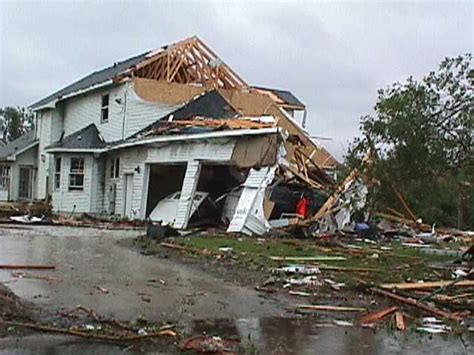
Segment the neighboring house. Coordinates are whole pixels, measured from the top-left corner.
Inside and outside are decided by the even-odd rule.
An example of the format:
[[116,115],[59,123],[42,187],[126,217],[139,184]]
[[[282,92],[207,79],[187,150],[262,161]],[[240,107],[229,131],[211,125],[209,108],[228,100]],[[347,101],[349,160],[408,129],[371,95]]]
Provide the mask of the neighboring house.
[[0,201],[6,201],[29,200],[33,199],[36,193],[36,181],[38,161],[38,147],[39,143],[35,131],[31,131],[17,139],[0,148]]
[[[181,191],[176,226],[183,227],[187,225],[194,193],[205,185],[214,185],[209,178],[219,179],[222,184],[216,194],[230,187],[226,185],[230,180],[236,187],[246,180],[240,176],[243,168],[247,175],[250,168],[274,165],[277,154],[277,136],[282,129],[290,139],[285,148],[291,158],[297,150],[304,150],[308,159],[320,163],[333,159],[329,153],[314,143],[294,117],[296,112],[305,113],[306,108],[294,95],[287,91],[251,87],[195,36],[183,41],[116,63],[110,67],[93,73],[33,104],[30,108],[36,112],[37,130],[22,138],[16,150],[9,145],[0,149],[0,156],[9,157],[2,166],[3,175],[2,186],[9,186],[5,199],[14,200],[24,198],[45,200],[51,197],[54,211],[116,214],[124,217],[145,219],[159,200],[172,192]],[[12,181],[18,181],[21,187],[12,186]],[[20,179],[16,180],[13,174],[20,174]]]

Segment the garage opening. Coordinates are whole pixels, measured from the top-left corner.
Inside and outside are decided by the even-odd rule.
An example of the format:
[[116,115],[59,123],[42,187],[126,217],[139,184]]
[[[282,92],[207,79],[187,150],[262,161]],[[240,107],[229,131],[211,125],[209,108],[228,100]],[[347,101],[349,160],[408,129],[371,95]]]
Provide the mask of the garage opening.
[[178,191],[181,191],[186,170],[186,164],[177,164],[173,165],[163,164],[152,164],[150,167],[150,173],[148,185],[148,192],[146,210],[146,216],[148,217],[159,201],[171,194]]
[[196,192],[207,194],[206,199],[191,217],[188,226],[219,226],[228,223],[229,216],[233,214],[241,191],[239,187],[245,180],[248,174],[248,169],[240,169],[234,166],[209,164],[202,165]]

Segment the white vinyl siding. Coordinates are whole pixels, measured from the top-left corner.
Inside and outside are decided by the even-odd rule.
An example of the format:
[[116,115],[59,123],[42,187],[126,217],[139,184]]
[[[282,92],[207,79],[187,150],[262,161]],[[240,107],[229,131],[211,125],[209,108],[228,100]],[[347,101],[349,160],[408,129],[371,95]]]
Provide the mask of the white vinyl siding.
[[155,103],[145,101],[136,94],[132,87],[127,90],[126,119],[126,125],[125,138],[129,137],[139,131],[161,118],[176,110],[181,106],[174,105],[174,106],[165,104]]
[[[93,156],[89,154],[61,154],[56,156],[61,158],[62,163],[61,172],[61,181],[60,188],[52,193],[53,198],[52,200],[53,210],[59,212],[91,212],[91,207],[92,185],[94,180],[92,175],[93,169]],[[69,191],[69,181],[71,157],[84,159],[84,183],[83,190],[75,190]]]
[[[89,125],[93,122],[107,142],[118,140],[122,138],[122,131],[124,115],[124,104],[123,100],[125,84],[114,88],[74,97],[66,101],[65,108],[65,112],[64,127],[66,136],[72,134]],[[109,93],[108,118],[107,122],[101,122],[102,95],[106,93]]]
[[109,183],[105,185],[108,190],[108,184],[115,182],[117,183],[116,192],[116,203],[115,212],[122,215],[124,208],[123,204],[124,200],[124,182],[125,184],[124,174],[133,174],[133,187],[132,202],[131,206],[134,213],[134,218],[140,218],[141,214],[142,195],[142,191],[145,190],[143,185],[144,181],[145,162],[147,153],[147,148],[133,148],[122,152],[120,155],[120,180],[112,179],[107,179]]

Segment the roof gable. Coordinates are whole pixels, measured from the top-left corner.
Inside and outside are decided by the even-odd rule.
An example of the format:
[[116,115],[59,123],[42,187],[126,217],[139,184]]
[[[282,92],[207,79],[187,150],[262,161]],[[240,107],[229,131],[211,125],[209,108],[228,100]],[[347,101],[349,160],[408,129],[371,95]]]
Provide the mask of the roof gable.
[[0,148],[0,158],[5,158],[9,156],[12,156],[22,151],[29,146],[36,142],[38,142],[36,138],[36,132],[37,131],[33,130],[29,132],[12,141],[6,145]]
[[107,145],[100,133],[95,124],[91,124],[86,127],[70,135],[63,138],[59,141],[45,148],[48,149],[57,149],[59,148],[67,150],[70,149],[83,149],[87,150],[92,149],[99,149],[103,148]]

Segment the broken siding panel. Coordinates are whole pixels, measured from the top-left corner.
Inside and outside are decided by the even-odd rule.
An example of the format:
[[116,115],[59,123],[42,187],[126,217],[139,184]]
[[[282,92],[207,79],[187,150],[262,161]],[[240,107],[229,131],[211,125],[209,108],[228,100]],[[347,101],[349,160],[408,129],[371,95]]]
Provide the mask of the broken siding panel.
[[179,105],[170,105],[148,102],[140,98],[132,88],[128,88],[126,95],[126,124],[125,137],[128,137],[141,130],[154,122],[179,108]]
[[233,151],[235,144],[235,140],[233,139],[224,141],[188,142],[177,142],[158,148],[150,148],[148,154],[147,163],[186,162],[190,160],[223,161],[231,161]]
[[182,187],[175,221],[173,225],[176,228],[186,228],[188,223],[191,207],[192,202],[199,178],[200,171],[201,169],[201,165],[199,161],[188,161],[187,167]]
[[[85,127],[93,123],[95,124],[102,135],[107,142],[116,141],[122,139],[123,133],[125,84],[121,86],[103,89],[92,93],[79,96],[66,100],[65,107],[64,126],[65,136],[72,134]],[[102,95],[109,94],[109,113],[107,122],[101,122],[101,115]]]
[[[61,178],[60,189],[53,192],[53,199],[52,203],[54,211],[61,212],[73,212],[77,213],[90,212],[91,204],[91,198],[93,178],[93,157],[90,155],[82,154],[61,154]],[[84,189],[81,191],[69,191],[69,178],[71,158],[84,158]]]

